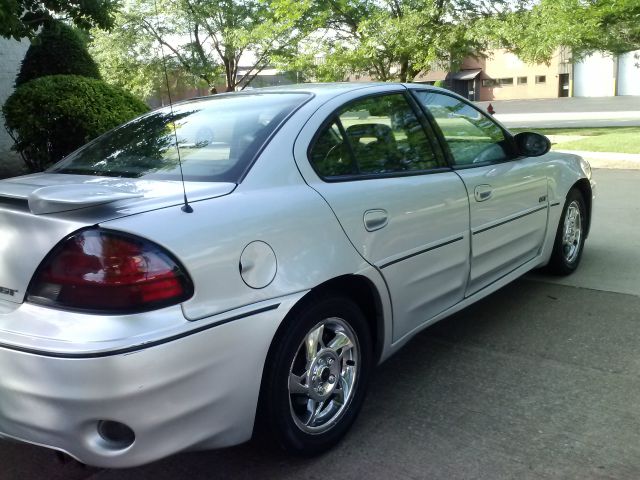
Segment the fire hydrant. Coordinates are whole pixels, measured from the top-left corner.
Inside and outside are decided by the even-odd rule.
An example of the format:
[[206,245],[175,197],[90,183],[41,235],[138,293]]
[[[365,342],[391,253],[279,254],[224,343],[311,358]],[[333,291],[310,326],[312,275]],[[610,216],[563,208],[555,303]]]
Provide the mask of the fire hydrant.
[[487,111],[490,115],[494,115],[495,113],[495,111],[492,105],[493,104],[489,104],[487,108]]

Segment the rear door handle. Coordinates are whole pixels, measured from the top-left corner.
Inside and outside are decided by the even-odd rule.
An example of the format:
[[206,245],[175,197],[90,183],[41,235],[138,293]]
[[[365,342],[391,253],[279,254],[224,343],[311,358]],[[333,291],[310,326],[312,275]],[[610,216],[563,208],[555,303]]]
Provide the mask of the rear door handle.
[[381,209],[373,209],[365,211],[363,219],[366,230],[370,232],[378,230],[385,227],[388,222],[388,211]]
[[481,202],[488,200],[492,197],[493,193],[493,188],[489,185],[485,184],[483,185],[479,185],[475,187],[474,194],[476,201]]

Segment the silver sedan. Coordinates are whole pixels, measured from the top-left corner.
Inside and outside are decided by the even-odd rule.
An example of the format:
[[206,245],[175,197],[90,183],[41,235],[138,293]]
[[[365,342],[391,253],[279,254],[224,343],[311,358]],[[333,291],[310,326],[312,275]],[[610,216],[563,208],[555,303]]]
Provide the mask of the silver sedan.
[[361,408],[372,369],[402,347],[415,333],[484,297],[532,269],[544,266],[556,274],[568,274],[577,269],[589,229],[595,189],[588,163],[576,156],[549,152],[549,140],[535,133],[510,134],[501,124],[450,91],[417,84],[336,84],[267,89],[198,99],[151,112],[94,140],[43,173],[0,181],[0,435],[63,451],[83,462],[104,467],[126,467],[146,463],[183,450],[225,447],[244,442],[259,428],[291,452],[308,455],[328,450],[347,432]]

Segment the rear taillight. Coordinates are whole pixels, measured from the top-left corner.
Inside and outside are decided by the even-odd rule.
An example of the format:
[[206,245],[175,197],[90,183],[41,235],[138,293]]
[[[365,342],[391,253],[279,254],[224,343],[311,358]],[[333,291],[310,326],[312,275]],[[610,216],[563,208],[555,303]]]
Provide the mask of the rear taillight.
[[57,246],[45,259],[37,271],[29,287],[27,297],[29,302],[67,309],[108,313],[131,313],[151,310],[179,303],[191,297],[193,293],[193,286],[186,272],[172,256],[161,247],[151,242],[131,235],[100,229],[90,229],[76,233]]

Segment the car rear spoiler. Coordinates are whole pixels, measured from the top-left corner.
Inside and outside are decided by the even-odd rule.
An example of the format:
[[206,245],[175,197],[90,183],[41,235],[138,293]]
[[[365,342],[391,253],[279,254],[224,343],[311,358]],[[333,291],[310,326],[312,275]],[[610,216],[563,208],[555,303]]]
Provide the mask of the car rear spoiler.
[[0,185],[0,196],[13,201],[26,202],[31,212],[36,215],[55,213],[69,211],[111,203],[121,200],[143,197],[143,193],[129,192],[105,185],[93,185],[79,184],[47,186],[35,189],[29,185],[7,183]]

